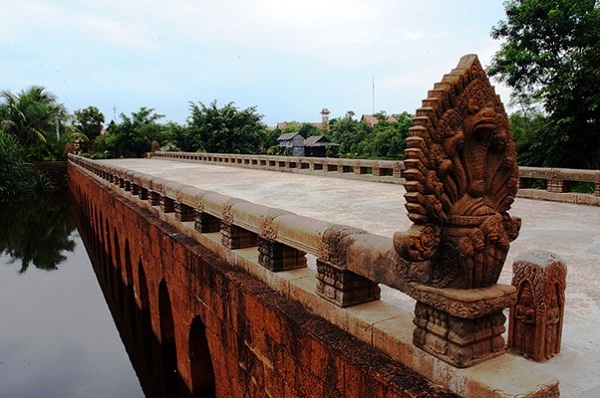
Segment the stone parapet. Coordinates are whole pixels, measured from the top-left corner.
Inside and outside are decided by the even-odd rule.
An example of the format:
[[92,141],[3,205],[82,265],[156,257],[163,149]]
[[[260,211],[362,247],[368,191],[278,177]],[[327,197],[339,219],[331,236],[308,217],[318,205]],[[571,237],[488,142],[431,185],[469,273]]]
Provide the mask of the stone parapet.
[[[124,169],[103,162],[70,156],[70,165],[84,170],[98,183],[143,207],[174,227],[183,235],[188,236],[220,257],[258,278],[276,291],[301,304],[329,322],[343,329],[375,348],[400,361],[436,383],[452,389],[459,394],[469,396],[485,392],[491,397],[502,397],[497,391],[498,378],[491,385],[479,370],[482,364],[465,369],[440,361],[414,344],[414,336],[421,308],[415,308],[415,314],[391,307],[377,299],[379,294],[378,284],[384,284],[414,297],[430,307],[436,304],[425,297],[427,290],[407,282],[395,272],[398,262],[392,239],[305,217],[288,212],[264,207],[240,200],[234,200],[224,195],[191,187],[182,187],[167,183],[162,179],[147,175],[137,176],[136,183],[151,196],[156,190],[173,200],[175,212],[167,214],[149,200],[108,182],[126,174]],[[540,391],[557,391],[556,379],[534,371],[536,383],[520,384],[520,393],[529,397],[546,397]],[[361,304],[343,308],[345,300],[327,300],[318,292],[321,281],[327,286],[324,290],[346,292],[348,288],[359,286],[359,293],[349,295],[359,297]],[[238,228],[249,236],[256,235],[249,248],[236,249],[222,244],[222,236],[229,237],[225,230],[230,226]],[[177,219],[176,202],[194,208],[195,224],[183,222]],[[517,376],[515,369],[521,368],[506,355],[502,361],[502,375],[507,381]],[[331,268],[324,272],[304,267],[306,259],[303,253],[309,253]],[[336,227],[349,233],[332,234]],[[483,307],[487,306],[485,293],[480,299]],[[461,306],[452,304],[449,308],[456,308],[459,316]],[[344,271],[336,277],[331,271]],[[224,219],[229,225],[223,226]],[[451,294],[447,299],[454,300]]]
[[331,177],[390,183],[403,183],[402,171],[405,167],[402,161],[360,159],[332,158],[303,157],[257,155],[222,154],[177,152],[166,152],[156,151],[153,156],[158,159],[163,159],[238,167],[268,170],[329,176]]
[[[406,169],[406,161],[387,161],[381,160],[293,157],[254,155],[220,154],[176,152],[163,152],[157,151],[153,156],[158,159],[162,159],[223,165],[228,166],[320,175],[331,177],[400,184],[405,183],[403,174]],[[600,170],[591,170],[544,168],[521,166],[519,170],[518,191],[517,196],[532,199],[564,202],[596,206],[600,206],[600,187]],[[591,192],[585,193],[575,193],[569,191],[574,182],[587,182],[592,184]],[[529,187],[534,180],[542,180],[548,189],[533,189]],[[555,193],[564,193],[564,195],[545,195],[544,192]]]

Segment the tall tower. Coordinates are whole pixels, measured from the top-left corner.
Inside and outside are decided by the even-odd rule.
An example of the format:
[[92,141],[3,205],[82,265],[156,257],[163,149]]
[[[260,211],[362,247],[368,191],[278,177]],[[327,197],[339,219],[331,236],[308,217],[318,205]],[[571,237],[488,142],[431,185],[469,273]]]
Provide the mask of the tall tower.
[[320,112],[322,116],[322,125],[323,129],[327,132],[329,132],[329,116],[330,112],[327,108],[323,108],[321,112]]

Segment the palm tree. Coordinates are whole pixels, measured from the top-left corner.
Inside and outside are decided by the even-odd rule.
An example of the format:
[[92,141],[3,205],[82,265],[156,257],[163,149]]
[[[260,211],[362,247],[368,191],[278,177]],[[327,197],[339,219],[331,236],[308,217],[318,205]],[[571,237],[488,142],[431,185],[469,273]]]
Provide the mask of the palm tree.
[[29,146],[36,142],[45,142],[47,136],[51,135],[55,129],[55,117],[62,106],[56,102],[56,97],[52,94],[46,91],[44,87],[38,86],[33,86],[26,90],[22,90],[20,94],[16,95],[8,91],[2,91],[0,94],[0,111],[0,128],[11,134],[15,135],[24,146]]

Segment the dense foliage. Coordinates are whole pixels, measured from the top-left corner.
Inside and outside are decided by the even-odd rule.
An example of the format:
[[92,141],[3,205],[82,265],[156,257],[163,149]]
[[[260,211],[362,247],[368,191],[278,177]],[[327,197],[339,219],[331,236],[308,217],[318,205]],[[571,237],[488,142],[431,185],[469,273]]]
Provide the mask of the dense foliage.
[[133,112],[130,117],[124,114],[120,115],[122,121],[119,123],[112,123],[109,125],[106,133],[97,137],[94,144],[96,153],[102,157],[143,157],[145,153],[150,152],[153,141],[163,142],[167,141],[167,136],[164,125],[157,122],[165,116],[158,114],[151,108],[142,107],[138,112]]
[[98,108],[93,106],[89,106],[86,108],[74,111],[74,126],[78,132],[85,136],[84,142],[85,140],[84,148],[89,150],[92,149],[90,145],[101,133],[104,127],[105,118]]
[[[516,100],[525,105],[526,112],[521,115],[531,119],[535,126],[527,140],[529,146],[528,159],[537,165],[583,168],[600,168],[600,71],[600,4],[595,0],[510,0],[505,3],[507,21],[501,21],[492,31],[492,38],[504,40],[489,69],[489,73],[514,88]],[[531,106],[539,103],[544,108],[545,117],[538,112],[531,115]]]
[[25,162],[22,148],[18,140],[14,135],[7,133],[0,129],[0,201],[13,197],[19,197],[37,192],[51,190],[52,186],[48,179],[30,163]]
[[2,91],[0,98],[3,101],[0,105],[1,128],[6,132],[16,137],[23,146],[29,146],[39,142],[46,142],[47,137],[54,133],[55,129],[55,116],[60,112],[61,108],[57,103],[54,95],[46,91],[44,87],[34,86],[18,94],[14,94],[8,91]]
[[352,113],[349,111],[345,117],[332,120],[330,128],[330,133],[333,141],[340,144],[339,151],[339,156],[366,158],[393,159],[404,159],[405,142],[408,135],[408,130],[412,122],[412,116],[405,112],[394,116],[392,120],[383,111],[376,114],[378,121],[375,125],[371,125],[364,120],[356,120],[352,118]]
[[192,151],[201,149],[207,152],[245,154],[258,153],[264,148],[266,133],[266,126],[261,122],[262,116],[257,113],[255,107],[240,110],[231,102],[219,109],[216,99],[208,107],[200,101],[198,104],[190,103],[190,109],[191,115],[188,119],[188,133]]

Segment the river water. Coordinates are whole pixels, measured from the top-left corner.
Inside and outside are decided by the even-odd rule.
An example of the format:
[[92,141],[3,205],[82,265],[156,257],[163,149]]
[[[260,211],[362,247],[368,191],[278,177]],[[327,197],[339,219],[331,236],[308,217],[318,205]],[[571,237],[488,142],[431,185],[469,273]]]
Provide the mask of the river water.
[[131,291],[121,283],[114,273],[100,271],[107,268],[102,262],[104,257],[92,249],[90,257],[86,248],[99,247],[89,235],[80,234],[70,213],[67,196],[63,195],[32,202],[0,203],[0,397],[62,397],[177,397],[189,395],[182,391],[182,382],[175,372],[173,348],[161,346],[156,340],[150,329],[147,315],[136,308]]

